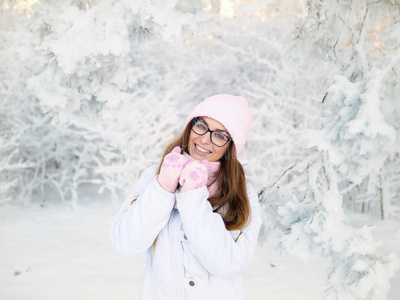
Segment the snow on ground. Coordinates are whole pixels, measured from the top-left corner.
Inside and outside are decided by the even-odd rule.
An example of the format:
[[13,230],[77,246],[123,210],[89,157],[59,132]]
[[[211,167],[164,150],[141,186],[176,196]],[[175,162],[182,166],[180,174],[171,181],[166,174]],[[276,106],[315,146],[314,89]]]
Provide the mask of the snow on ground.
[[[100,299],[139,300],[145,267],[145,254],[132,259],[118,256],[112,248],[109,236],[109,228],[117,208],[110,202],[105,194],[99,195],[94,192],[93,187],[85,187],[87,196],[82,198],[78,209],[72,210],[64,204],[53,202],[44,207],[34,204],[24,208],[9,206],[0,209],[0,300],[15,300],[19,299],[40,300],[53,299],[60,300]],[[245,285],[248,300],[319,300],[323,298],[323,292],[327,287],[325,283],[326,271],[329,262],[322,260],[316,253],[307,264],[293,257],[280,257],[279,252],[275,249],[276,237],[272,236],[262,248],[258,246],[251,264],[241,272]],[[353,225],[376,224],[375,236],[384,243],[379,252],[395,251],[400,258],[400,223],[395,221],[375,221],[369,216],[351,214]],[[400,299],[400,273],[391,281],[392,287],[389,296],[390,300]]]

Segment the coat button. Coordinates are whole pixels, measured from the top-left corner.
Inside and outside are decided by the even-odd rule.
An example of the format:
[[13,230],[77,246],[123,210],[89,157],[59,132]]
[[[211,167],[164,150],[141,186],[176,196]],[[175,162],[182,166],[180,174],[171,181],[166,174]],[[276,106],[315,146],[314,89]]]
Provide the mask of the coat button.
[[189,285],[192,286],[196,285],[195,284],[195,282],[191,280],[190,282],[189,280]]
[[184,233],[184,239],[187,240],[187,237]]

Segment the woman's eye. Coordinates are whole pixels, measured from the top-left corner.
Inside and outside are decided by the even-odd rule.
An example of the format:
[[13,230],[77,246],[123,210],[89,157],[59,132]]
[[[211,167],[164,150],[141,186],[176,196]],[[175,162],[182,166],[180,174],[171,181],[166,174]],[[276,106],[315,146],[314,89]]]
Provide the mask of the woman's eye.
[[224,141],[228,139],[227,138],[225,135],[218,133],[216,133],[216,137],[219,139],[224,140]]
[[206,126],[204,124],[200,123],[199,124],[198,122],[197,127],[204,130],[205,128],[206,130]]

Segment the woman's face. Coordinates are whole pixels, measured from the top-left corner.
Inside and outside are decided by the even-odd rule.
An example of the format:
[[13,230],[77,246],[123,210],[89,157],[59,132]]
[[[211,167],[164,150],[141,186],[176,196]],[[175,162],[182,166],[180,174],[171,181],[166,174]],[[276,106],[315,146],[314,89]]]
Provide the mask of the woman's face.
[[[223,155],[231,142],[226,143],[223,147],[219,147],[215,145],[211,142],[211,133],[209,132],[203,135],[197,135],[192,129],[189,138],[189,153],[193,158],[201,160],[206,159],[211,162],[215,162],[219,160]],[[211,118],[207,117],[201,117],[201,120],[207,125],[210,130],[221,130],[225,135],[229,136],[229,134],[225,127],[219,122]]]

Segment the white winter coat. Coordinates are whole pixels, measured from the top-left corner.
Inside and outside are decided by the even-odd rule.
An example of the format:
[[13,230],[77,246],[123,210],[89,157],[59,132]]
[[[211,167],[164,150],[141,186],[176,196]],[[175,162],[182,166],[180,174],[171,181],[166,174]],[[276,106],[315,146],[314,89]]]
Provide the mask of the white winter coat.
[[[261,224],[260,208],[257,196],[251,185],[247,183],[248,196],[251,206],[250,223],[240,231],[227,231],[221,215],[213,212],[211,205],[207,200],[209,194],[206,186],[191,191],[171,193],[164,190],[158,183],[156,176],[158,165],[154,165],[144,170],[139,180],[131,189],[127,198],[116,215],[111,226],[110,235],[113,246],[118,253],[125,256],[132,257],[147,250],[147,263],[141,300],[240,300],[245,299],[243,283],[238,271],[247,265],[252,258],[257,241]],[[154,253],[151,246],[157,237]],[[136,201],[131,204],[132,200],[136,195],[140,195]],[[176,199],[178,209],[173,208]]]

